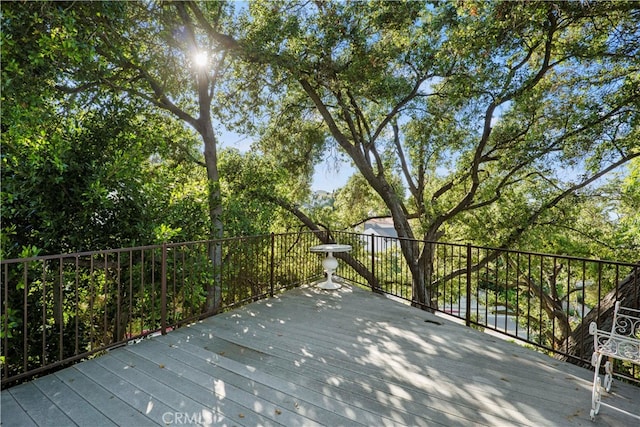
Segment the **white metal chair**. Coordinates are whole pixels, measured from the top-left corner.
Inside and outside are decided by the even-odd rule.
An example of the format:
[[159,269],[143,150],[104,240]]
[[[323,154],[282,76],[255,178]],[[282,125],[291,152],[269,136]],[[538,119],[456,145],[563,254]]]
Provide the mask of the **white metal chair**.
[[[615,305],[613,323],[611,331],[598,330],[596,322],[591,323],[589,329],[590,334],[594,336],[594,351],[591,362],[595,369],[592,393],[592,408],[590,412],[591,419],[594,420],[600,409],[601,405],[612,407],[601,402],[603,388],[609,393],[613,380],[612,376],[613,372],[612,360],[617,359],[631,362],[635,364],[640,364],[640,310],[622,307],[618,300]],[[605,376],[601,382],[600,366],[604,357],[608,358],[604,365]],[[629,414],[634,417],[640,419],[639,415]]]

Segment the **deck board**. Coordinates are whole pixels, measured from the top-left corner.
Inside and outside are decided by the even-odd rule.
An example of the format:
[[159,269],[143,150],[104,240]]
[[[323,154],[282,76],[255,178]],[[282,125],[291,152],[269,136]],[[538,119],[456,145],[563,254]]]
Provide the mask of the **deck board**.
[[511,425],[516,426],[638,426],[638,421],[621,411],[640,413],[640,388],[615,382],[612,392],[602,398],[622,411],[604,407],[594,423],[589,418],[592,372],[547,356],[350,285],[336,291],[323,291],[307,286],[240,308],[135,344],[115,349],[99,357],[2,392],[2,426],[120,425],[125,426],[187,424],[249,426],[344,426],[483,426]]
[[3,391],[1,395],[0,408],[0,418],[5,425],[5,421],[11,416],[11,425],[30,426],[36,426],[36,423],[27,414],[17,401],[12,394]]
[[[141,352],[145,357],[149,357],[158,363],[164,364],[166,368],[195,382],[203,384],[220,381],[226,384],[225,390],[227,398],[234,398],[244,402],[249,406],[254,406],[256,401],[260,401],[270,412],[275,413],[277,409],[285,413],[281,408],[283,403],[297,408],[298,412],[306,418],[302,424],[307,425],[320,424],[328,421],[331,425],[339,425],[345,422],[344,418],[335,417],[334,414],[317,405],[301,405],[302,400],[297,396],[300,392],[298,388],[288,387],[289,383],[285,381],[276,384],[275,378],[271,376],[261,375],[259,371],[249,371],[246,366],[230,360],[226,363],[222,360],[218,359],[215,364],[210,361],[210,353],[206,351],[203,356],[199,357],[197,351],[191,352],[184,348],[172,347],[169,353],[151,353]],[[298,419],[291,419],[287,425],[295,425]],[[137,348],[131,348],[130,351],[137,353]],[[166,346],[161,348],[166,351]]]
[[[447,419],[442,417],[442,413],[451,412],[455,401],[443,399],[421,392],[425,388],[435,388],[429,378],[417,375],[412,378],[414,384],[410,386],[403,385],[396,381],[380,379],[380,370],[366,367],[359,369],[349,361],[328,357],[319,361],[308,359],[302,354],[298,355],[300,362],[297,366],[287,361],[292,357],[268,344],[271,340],[264,343],[263,351],[270,351],[274,354],[282,354],[283,358],[271,358],[267,361],[255,360],[255,366],[263,365],[271,374],[311,389],[322,389],[330,391],[330,395],[342,401],[374,413],[376,417],[383,416],[385,409],[380,413],[380,399],[396,409],[396,420],[411,426],[423,419],[429,420],[431,426],[435,422],[447,425]],[[465,408],[458,405],[454,408],[457,416],[462,417],[465,411],[469,422],[476,420],[476,408]],[[420,396],[424,399],[430,398],[432,408],[438,407],[439,411],[431,415],[419,401]],[[403,369],[406,367],[394,365],[392,361],[386,361],[389,369]],[[492,425],[508,420],[504,418],[492,418]],[[311,346],[306,350],[309,354],[317,354],[316,348]],[[260,346],[255,336],[251,341],[251,345],[255,347]],[[203,341],[196,339],[192,341],[202,345]],[[326,347],[328,353],[334,348]],[[294,342],[284,344],[293,345]],[[504,416],[504,409],[500,411]]]
[[78,393],[79,390],[64,383],[61,379],[54,375],[48,375],[40,380],[32,382],[43,394],[76,424],[80,425],[107,426],[116,426],[116,424],[92,405],[86,405],[78,406],[77,402],[83,399],[83,395]]
[[36,387],[34,383],[27,383],[12,392],[13,397],[18,401],[20,405],[29,415],[33,420],[35,424],[41,425],[47,423],[51,423],[51,425],[70,425],[73,423],[70,418],[66,416],[63,411],[54,404],[51,400]]
[[[130,402],[121,399],[118,395],[120,393],[113,393],[103,386],[82,373],[78,368],[82,365],[87,365],[92,366],[93,361],[89,361],[55,373],[56,374],[48,375],[58,379],[72,389],[80,396],[82,400],[78,400],[76,404],[79,410],[83,409],[89,412],[93,407],[115,424],[123,426],[136,424],[142,426],[151,426],[155,424],[142,413],[132,406]],[[33,382],[39,382],[43,379],[39,379]],[[10,420],[3,419],[3,423]],[[106,381],[111,381],[111,378],[107,378]],[[77,425],[83,425],[78,422]]]

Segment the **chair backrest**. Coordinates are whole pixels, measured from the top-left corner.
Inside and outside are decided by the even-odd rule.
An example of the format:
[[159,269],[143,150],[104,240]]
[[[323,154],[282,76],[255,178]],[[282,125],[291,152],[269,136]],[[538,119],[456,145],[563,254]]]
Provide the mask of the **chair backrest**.
[[615,305],[613,323],[611,333],[621,336],[632,338],[640,339],[640,310],[633,309],[621,306],[618,300]]

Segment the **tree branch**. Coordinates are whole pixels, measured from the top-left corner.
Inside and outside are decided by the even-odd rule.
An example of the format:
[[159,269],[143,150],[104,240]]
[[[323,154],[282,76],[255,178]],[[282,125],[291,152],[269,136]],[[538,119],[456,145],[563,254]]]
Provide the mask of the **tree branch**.
[[399,129],[397,121],[393,121],[392,126],[394,137],[394,144],[401,164],[401,168],[404,174],[407,183],[411,192],[418,201],[418,205],[422,207],[423,201],[423,195],[419,193],[414,183],[401,145],[399,133]]
[[155,98],[149,96],[138,91],[135,91],[129,88],[125,88],[127,92],[135,94],[172,113],[182,120],[188,123],[196,129],[199,128],[197,119],[187,113],[172,102],[166,95],[162,87],[145,69],[135,67],[137,70],[148,83],[154,93]]
[[186,2],[176,2],[177,7],[184,7],[184,3],[191,9],[198,23],[212,39],[222,46],[223,49],[233,50],[239,48],[240,44],[232,37],[228,35],[220,33],[213,28],[204,15],[198,6],[196,2],[192,1]]
[[[512,246],[525,231],[531,226],[537,223],[537,219],[546,211],[556,206],[559,202],[595,181],[611,171],[619,167],[629,161],[640,156],[640,152],[629,154],[590,177],[579,183],[572,186],[559,194],[548,202],[544,204],[537,210],[532,213],[524,226],[518,227],[511,232],[503,241],[497,249],[474,265],[471,270],[475,272],[497,258],[500,254],[500,249],[506,249]],[[465,267],[451,272],[438,280],[438,283],[444,282],[468,272]]]

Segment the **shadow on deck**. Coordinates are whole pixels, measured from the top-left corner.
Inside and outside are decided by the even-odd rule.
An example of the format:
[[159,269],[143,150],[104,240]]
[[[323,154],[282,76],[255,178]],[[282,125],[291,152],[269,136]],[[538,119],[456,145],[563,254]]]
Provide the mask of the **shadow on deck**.
[[[112,350],[105,355],[2,392],[2,425],[91,425],[141,426],[146,425],[323,425],[492,426],[507,425],[564,426],[637,425],[637,419],[605,406],[594,423],[589,418],[592,372],[549,357],[350,285],[336,291],[323,291],[310,287],[299,288],[136,344]],[[603,401],[623,411],[640,412],[640,388],[615,382],[611,393],[605,395]]]

